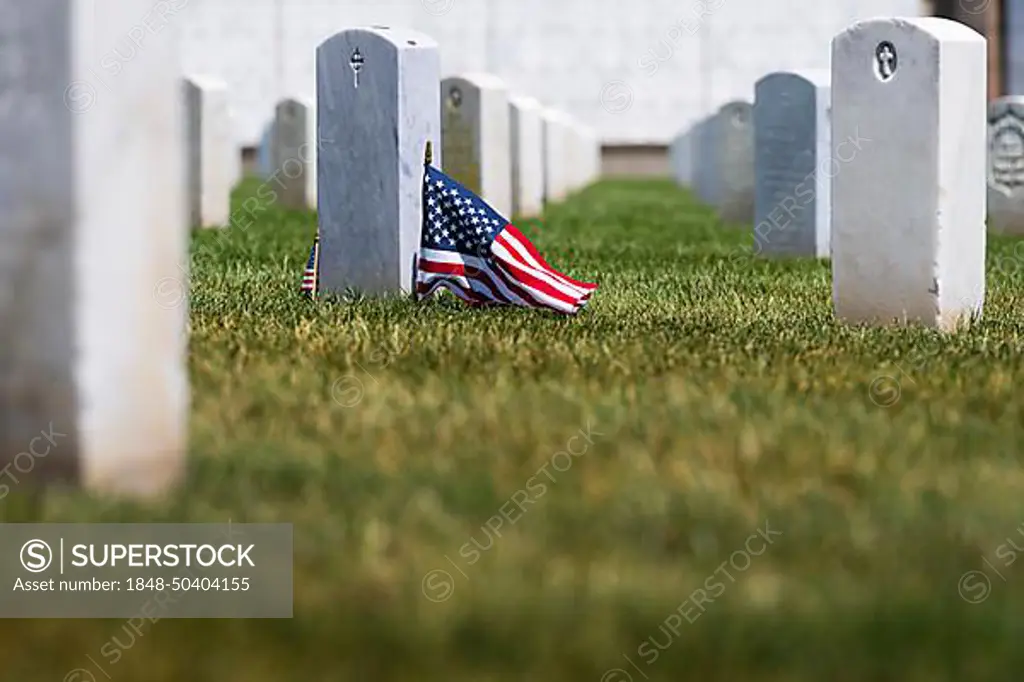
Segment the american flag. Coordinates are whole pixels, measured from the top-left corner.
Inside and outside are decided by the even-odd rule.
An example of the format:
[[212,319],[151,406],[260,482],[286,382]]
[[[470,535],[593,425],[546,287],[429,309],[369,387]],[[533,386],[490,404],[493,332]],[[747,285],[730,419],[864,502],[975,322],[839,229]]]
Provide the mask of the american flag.
[[425,167],[423,194],[423,222],[420,251],[417,266],[416,293],[421,299],[444,287],[472,306],[509,305],[548,309],[567,314],[575,314],[585,306],[597,285],[578,281],[556,271],[543,259],[529,240],[517,229],[472,192],[428,163]]
[[306,296],[315,299],[317,286],[317,274],[319,250],[319,237],[317,236],[311,249],[308,261],[303,275],[301,287],[301,293]]

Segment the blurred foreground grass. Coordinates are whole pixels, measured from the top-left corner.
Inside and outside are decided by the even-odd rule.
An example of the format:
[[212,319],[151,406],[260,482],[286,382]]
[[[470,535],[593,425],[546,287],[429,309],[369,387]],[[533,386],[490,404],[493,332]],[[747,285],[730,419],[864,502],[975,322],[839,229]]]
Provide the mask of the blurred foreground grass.
[[[669,182],[602,182],[522,227],[556,268],[601,285],[588,310],[573,320],[524,310],[473,311],[449,300],[419,305],[403,300],[311,305],[296,295],[316,217],[270,209],[248,228],[196,234],[192,257],[190,366],[193,391],[190,474],[181,494],[161,505],[142,507],[56,493],[39,508],[12,494],[0,507],[4,521],[285,521],[295,523],[295,619],[288,621],[158,621],[135,633],[121,621],[7,621],[0,625],[4,679],[21,682],[114,680],[158,682],[507,681],[774,680],[1006,680],[1023,663],[1024,563],[1014,564],[1024,543],[1022,308],[1024,247],[1010,239],[989,237],[989,293],[983,322],[952,338],[921,329],[865,330],[841,327],[832,320],[829,266],[823,261],[770,262],[749,256],[749,231],[728,230]],[[100,651],[114,642],[121,655],[113,662]],[[234,199],[239,204],[256,189],[250,181]]]

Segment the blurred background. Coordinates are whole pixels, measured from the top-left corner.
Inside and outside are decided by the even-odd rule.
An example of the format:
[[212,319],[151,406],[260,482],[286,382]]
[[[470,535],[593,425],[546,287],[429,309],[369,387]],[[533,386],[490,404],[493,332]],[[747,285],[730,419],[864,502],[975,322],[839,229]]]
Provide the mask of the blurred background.
[[990,48],[990,96],[1024,91],[1024,0],[735,0],[517,0],[190,0],[181,12],[186,72],[215,74],[229,85],[235,113],[237,144],[251,160],[275,101],[288,96],[314,96],[314,51],[318,43],[341,27],[378,24],[410,26],[431,36],[440,43],[443,76],[468,71],[486,71],[502,76],[513,90],[525,92],[597,129],[604,143],[605,175],[669,175],[667,144],[679,132],[731,99],[752,100],[755,81],[771,70],[828,68],[830,38],[855,20],[879,16],[941,16],[961,21],[988,37]]

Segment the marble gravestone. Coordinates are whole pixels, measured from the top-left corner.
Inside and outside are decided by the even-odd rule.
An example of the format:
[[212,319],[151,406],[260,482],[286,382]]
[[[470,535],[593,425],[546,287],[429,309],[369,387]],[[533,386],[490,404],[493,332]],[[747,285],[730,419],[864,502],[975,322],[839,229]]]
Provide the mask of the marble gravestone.
[[745,223],[753,221],[754,203],[754,170],[753,145],[752,104],[744,101],[733,101],[722,106],[705,124],[699,132],[699,148],[697,173],[701,178],[699,184],[704,200],[717,208],[720,219],[726,223]]
[[832,176],[832,244],[833,300],[837,318],[847,323],[881,325],[914,323],[949,331],[982,312],[985,291],[986,41],[972,29],[955,21],[932,17],[877,19],[855,23],[832,40],[832,156],[838,158],[851,143],[858,148],[856,159]]
[[301,98],[286,98],[276,105],[271,138],[271,177],[275,178],[274,189],[277,196],[276,205],[293,210],[306,210],[316,207],[316,134],[314,108],[313,103]]
[[596,132],[590,127],[573,119],[571,137],[574,147],[571,164],[572,184],[573,189],[581,189],[589,185],[596,180],[599,161],[599,152],[595,154],[595,151],[598,147]]
[[825,258],[829,256],[831,174],[840,170],[834,166],[853,160],[856,150],[852,148],[834,163],[831,155],[830,74],[828,71],[776,72],[766,75],[755,84],[754,129],[755,207],[754,228],[755,254]]
[[541,113],[543,125],[544,169],[544,202],[548,203],[561,201],[568,196],[570,180],[568,166],[569,140],[569,122],[566,116],[556,109],[546,108]]
[[326,39],[316,50],[318,219],[321,250],[319,279],[322,292],[343,294],[349,287],[367,294],[412,293],[422,222],[422,193],[426,144],[432,142],[434,167],[443,167],[440,143],[440,58],[436,42],[423,34],[400,28],[375,27],[344,30]]
[[494,75],[482,73],[471,73],[444,79],[442,83],[442,144],[444,160],[444,172],[484,199],[498,213],[508,218],[512,212],[512,187],[509,97],[508,89],[502,80]]
[[179,481],[184,473],[189,399],[186,368],[187,240],[182,83],[173,22],[146,38],[146,49],[137,52],[131,65],[105,88],[96,68],[151,9],[152,0],[70,0],[46,3],[0,0],[0,45],[4,54],[0,71],[0,457],[8,477],[3,490],[20,491],[51,482],[80,483],[96,493],[145,497],[164,494]]
[[582,155],[582,142],[578,123],[574,118],[562,111],[565,128],[566,152],[565,164],[566,174],[566,188],[569,194],[579,189],[582,183],[581,171]]
[[544,164],[542,140],[543,131],[541,115],[542,105],[531,97],[513,96],[509,98],[511,159],[512,175],[512,215],[526,217],[535,217],[540,215],[543,209],[544,184],[543,169]]
[[230,219],[230,199],[237,172],[238,157],[233,148],[227,84],[207,76],[191,75],[183,80],[185,107],[187,192],[190,224],[194,227],[228,226]]
[[1007,234],[1024,235],[1024,96],[1009,96],[996,99],[989,104],[988,117],[988,212],[989,226],[993,231]]

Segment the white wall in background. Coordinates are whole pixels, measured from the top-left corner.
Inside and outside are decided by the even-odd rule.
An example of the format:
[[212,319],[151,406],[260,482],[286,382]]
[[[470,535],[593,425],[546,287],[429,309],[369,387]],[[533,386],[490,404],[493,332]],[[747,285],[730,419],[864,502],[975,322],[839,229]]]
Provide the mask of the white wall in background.
[[680,130],[732,98],[752,99],[754,82],[770,70],[829,68],[830,38],[854,20],[882,16],[918,16],[923,9],[919,0],[554,0],[189,0],[173,19],[183,21],[185,70],[216,75],[228,83],[236,116],[238,144],[255,146],[278,98],[292,95],[313,96],[313,52],[320,41],[343,27],[374,24],[407,26],[431,35],[440,43],[443,74],[483,70],[499,74],[512,88],[563,110],[597,130],[605,143],[667,143]]

